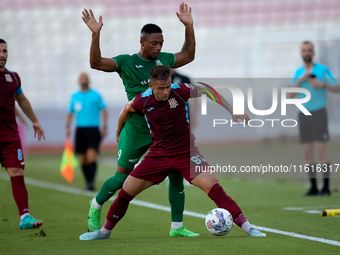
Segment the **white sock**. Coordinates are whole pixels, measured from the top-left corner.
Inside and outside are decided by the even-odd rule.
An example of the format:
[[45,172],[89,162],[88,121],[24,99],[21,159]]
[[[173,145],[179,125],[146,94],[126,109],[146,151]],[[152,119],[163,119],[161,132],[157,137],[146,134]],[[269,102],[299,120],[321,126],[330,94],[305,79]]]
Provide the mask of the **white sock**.
[[24,214],[20,216],[21,221],[22,220],[28,215],[31,215],[28,213],[24,213]]
[[103,227],[102,227],[101,231],[100,229],[102,236],[106,237],[111,235],[112,230],[109,230]]
[[96,199],[95,197],[92,201],[92,206],[93,204],[94,208],[98,209],[102,209],[102,207],[103,205],[98,204],[96,200]]
[[251,228],[251,225],[247,220],[242,226],[241,228],[247,233],[249,232]]
[[183,222],[171,222],[171,227],[174,231],[175,230],[183,226]]

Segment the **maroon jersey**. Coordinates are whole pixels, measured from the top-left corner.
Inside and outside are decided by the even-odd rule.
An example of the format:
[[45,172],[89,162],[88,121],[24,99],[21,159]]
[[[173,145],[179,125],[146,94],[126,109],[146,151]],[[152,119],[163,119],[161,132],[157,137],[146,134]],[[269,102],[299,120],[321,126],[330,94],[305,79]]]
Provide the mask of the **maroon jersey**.
[[21,83],[19,75],[15,72],[12,72],[6,69],[4,70],[6,71],[0,72],[0,136],[18,136],[18,129],[16,121],[15,110],[15,98],[22,93],[21,87]]
[[137,111],[141,111],[144,115],[152,137],[153,143],[150,147],[150,151],[152,154],[163,155],[171,155],[185,153],[189,152],[190,148],[195,138],[190,132],[190,126],[188,116],[188,100],[190,97],[190,93],[194,98],[197,94],[197,87],[190,84],[172,84],[169,99],[166,101],[157,101],[154,96],[151,89],[137,95],[132,102],[132,107]]

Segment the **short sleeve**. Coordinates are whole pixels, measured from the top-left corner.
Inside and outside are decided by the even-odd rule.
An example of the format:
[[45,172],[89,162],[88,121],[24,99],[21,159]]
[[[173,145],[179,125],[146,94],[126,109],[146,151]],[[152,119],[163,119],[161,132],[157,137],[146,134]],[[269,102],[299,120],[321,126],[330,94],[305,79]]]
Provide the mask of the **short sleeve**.
[[184,84],[179,84],[180,88],[181,88],[181,92],[183,96],[185,99],[186,100],[187,100],[192,97],[197,97],[198,91],[196,86],[192,84],[186,83],[182,83]]
[[100,94],[98,92],[99,102],[99,109],[102,110],[106,108],[106,105]]
[[115,71],[119,73],[121,72],[121,69],[123,65],[124,61],[126,55],[119,55],[111,58],[115,61],[116,65],[116,67]]
[[17,88],[15,92],[15,96],[20,96],[18,95],[22,94],[22,90],[21,86]]
[[141,103],[142,99],[141,97],[142,93],[140,93],[136,95],[131,101],[131,105],[133,109],[137,111],[141,111],[142,113],[143,109],[142,102]]
[[326,67],[324,73],[325,78],[324,82],[331,85],[337,85],[338,83],[336,79],[334,77],[330,70]]
[[18,96],[23,93],[21,86],[21,80],[19,76],[16,72],[13,72],[14,78],[17,84],[17,87],[15,91],[15,96]]

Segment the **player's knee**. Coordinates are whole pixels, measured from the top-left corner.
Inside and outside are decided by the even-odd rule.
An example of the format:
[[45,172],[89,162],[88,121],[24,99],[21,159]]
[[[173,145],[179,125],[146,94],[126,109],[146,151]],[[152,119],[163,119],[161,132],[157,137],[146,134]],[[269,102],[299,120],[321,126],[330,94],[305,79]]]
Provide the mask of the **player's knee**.
[[7,168],[7,170],[9,177],[21,176],[24,175],[23,170],[24,169],[18,168]]
[[216,178],[195,178],[192,183],[200,187],[207,195],[211,189],[214,185],[218,183],[218,179]]

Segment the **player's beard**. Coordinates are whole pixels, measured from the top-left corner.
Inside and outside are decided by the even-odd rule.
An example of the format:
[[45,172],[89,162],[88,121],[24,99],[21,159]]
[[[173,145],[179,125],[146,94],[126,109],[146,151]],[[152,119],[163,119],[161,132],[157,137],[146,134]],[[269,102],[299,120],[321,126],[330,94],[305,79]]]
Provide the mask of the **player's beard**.
[[86,91],[89,89],[89,84],[85,83],[84,83],[82,84],[81,85],[81,90]]
[[0,68],[4,68],[6,64],[6,60],[4,59],[0,59],[0,61],[4,61],[3,62],[3,64],[0,62]]
[[313,58],[308,56],[307,57],[303,57],[303,61],[307,64],[313,63],[312,62]]

